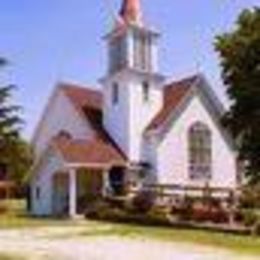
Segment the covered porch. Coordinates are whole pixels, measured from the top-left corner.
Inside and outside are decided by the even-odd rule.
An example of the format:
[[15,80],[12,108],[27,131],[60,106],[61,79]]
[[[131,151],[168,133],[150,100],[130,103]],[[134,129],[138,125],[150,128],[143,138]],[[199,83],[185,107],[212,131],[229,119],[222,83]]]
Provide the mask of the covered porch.
[[103,199],[109,196],[122,196],[125,194],[128,181],[127,172],[128,172],[126,167],[121,165],[116,165],[109,167],[89,165],[90,166],[81,166],[68,168],[68,170],[55,173],[52,180],[52,209],[53,215],[74,218],[81,215],[84,215],[87,207],[94,201],[98,199]]
[[127,163],[124,155],[105,133],[93,136],[93,138],[84,140],[74,139],[67,134],[61,133],[53,140],[54,147],[62,159],[61,168],[56,168],[52,175],[51,182],[52,191],[51,202],[52,211],[53,215],[62,216],[68,216],[73,218],[78,215],[82,215],[90,202],[98,198],[104,197],[108,194],[119,195],[124,192],[125,183],[127,182]]

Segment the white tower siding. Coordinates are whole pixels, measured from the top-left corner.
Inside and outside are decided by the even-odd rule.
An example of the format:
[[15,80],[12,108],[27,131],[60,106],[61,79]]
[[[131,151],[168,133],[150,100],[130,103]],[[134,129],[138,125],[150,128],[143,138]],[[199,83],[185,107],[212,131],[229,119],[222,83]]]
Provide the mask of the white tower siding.
[[[130,161],[138,162],[142,160],[141,155],[143,139],[143,133],[145,129],[154,117],[162,107],[163,97],[162,89],[160,87],[156,86],[154,82],[149,82],[149,100],[145,101],[144,99],[142,85],[145,80],[143,77],[126,72],[126,73],[109,80],[104,87],[104,125],[107,130],[128,157]],[[112,88],[113,82],[117,82],[119,85],[119,99],[117,104],[113,104],[112,99]]]
[[150,82],[149,85],[150,88],[149,93],[149,100],[144,100],[142,85],[142,80],[137,78],[133,78],[130,87],[129,85],[130,91],[130,113],[129,122],[130,128],[129,151],[129,156],[131,160],[137,162],[142,160],[141,156],[143,141],[143,135],[144,131],[153,118],[159,111],[162,107],[163,100],[163,96],[162,89],[154,85],[156,83]]
[[[125,153],[128,154],[129,124],[129,103],[128,99],[129,93],[128,95],[129,90],[128,86],[123,84],[123,83],[120,79],[116,78],[115,81],[111,81],[107,82],[103,89],[104,100],[103,111],[103,120],[104,126],[114,140]],[[117,104],[113,104],[112,97],[112,86],[114,82],[118,82],[119,88],[119,96]]]

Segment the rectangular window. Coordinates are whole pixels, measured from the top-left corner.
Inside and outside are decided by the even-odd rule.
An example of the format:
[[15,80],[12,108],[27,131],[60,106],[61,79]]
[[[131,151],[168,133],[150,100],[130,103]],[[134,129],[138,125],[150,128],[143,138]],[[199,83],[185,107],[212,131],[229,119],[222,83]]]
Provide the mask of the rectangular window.
[[149,101],[149,93],[150,91],[148,82],[143,82],[142,86],[143,96],[143,100],[145,101]]
[[146,35],[144,35],[137,33],[134,36],[134,67],[139,70],[145,71],[149,71],[151,68],[151,38]]
[[41,195],[41,190],[39,186],[36,186],[35,191],[35,196],[37,200],[39,200]]
[[113,41],[110,42],[109,51],[109,72],[111,73],[116,71],[119,70],[125,66],[126,66],[127,61],[126,46],[125,39],[123,38],[118,38]]
[[208,180],[211,178],[212,154],[212,148],[211,133],[209,129],[203,123],[197,122],[189,129],[189,138],[188,136],[189,144],[189,170],[191,179],[195,180]]
[[113,83],[112,90],[112,102],[113,104],[117,104],[119,100],[119,87],[117,83]]

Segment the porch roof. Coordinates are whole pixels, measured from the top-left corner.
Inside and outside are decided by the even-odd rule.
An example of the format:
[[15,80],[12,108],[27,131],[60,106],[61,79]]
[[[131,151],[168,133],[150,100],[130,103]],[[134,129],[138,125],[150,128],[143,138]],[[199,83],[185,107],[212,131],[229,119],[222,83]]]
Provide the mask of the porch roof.
[[0,189],[3,189],[15,187],[15,183],[12,181],[5,180],[7,181],[2,180],[1,182],[0,180]]
[[106,167],[116,165],[126,165],[126,160],[123,154],[114,146],[110,142],[106,142],[102,139],[97,137],[89,140],[82,140],[70,138],[66,136],[57,136],[53,141],[53,145],[55,149],[57,149],[62,156],[66,163],[75,164],[94,165],[98,165],[102,167]]

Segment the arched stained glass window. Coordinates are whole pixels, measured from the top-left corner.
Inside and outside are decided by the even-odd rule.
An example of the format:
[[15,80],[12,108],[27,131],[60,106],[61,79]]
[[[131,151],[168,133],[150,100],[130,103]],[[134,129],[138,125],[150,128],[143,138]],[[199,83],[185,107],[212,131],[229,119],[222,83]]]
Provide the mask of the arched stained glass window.
[[195,122],[190,128],[188,133],[189,153],[189,175],[191,179],[198,180],[208,180],[211,178],[212,164],[212,141],[211,132],[208,127],[204,124],[200,122]]

